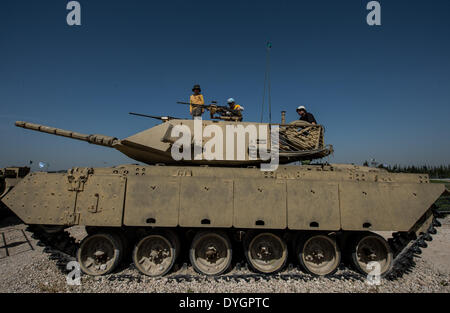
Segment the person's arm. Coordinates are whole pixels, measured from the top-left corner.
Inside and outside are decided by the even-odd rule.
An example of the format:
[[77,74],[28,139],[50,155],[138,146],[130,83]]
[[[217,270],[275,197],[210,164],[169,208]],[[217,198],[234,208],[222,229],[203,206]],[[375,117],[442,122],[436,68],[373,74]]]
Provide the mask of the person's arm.
[[[202,94],[200,94],[201,104],[202,105],[206,104],[204,103],[204,99]],[[204,113],[205,110],[202,106],[201,112]]]

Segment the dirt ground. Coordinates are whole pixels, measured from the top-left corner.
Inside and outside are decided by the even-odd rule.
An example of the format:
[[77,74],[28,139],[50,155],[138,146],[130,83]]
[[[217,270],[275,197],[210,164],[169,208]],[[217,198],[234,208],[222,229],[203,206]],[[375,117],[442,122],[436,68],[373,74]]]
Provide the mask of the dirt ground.
[[[442,226],[423,252],[421,256],[415,258],[415,265],[409,273],[394,281],[383,280],[379,286],[371,286],[363,279],[348,269],[344,268],[331,277],[325,278],[319,278],[311,277],[295,267],[288,268],[280,274],[290,274],[290,278],[284,279],[280,276],[271,277],[267,279],[260,280],[253,278],[237,280],[233,279],[214,279],[195,274],[191,266],[183,267],[163,278],[152,278],[141,275],[132,265],[124,265],[114,273],[106,276],[98,277],[81,276],[81,286],[71,286],[66,283],[67,272],[63,272],[49,257],[26,230],[26,226],[14,218],[3,219],[0,223],[0,292],[446,292],[450,292],[450,217],[441,220]],[[80,240],[85,234],[84,229],[80,227],[71,229],[71,233]],[[248,269],[234,268],[231,273],[252,274]],[[184,274],[193,274],[196,278],[192,280],[182,279]]]

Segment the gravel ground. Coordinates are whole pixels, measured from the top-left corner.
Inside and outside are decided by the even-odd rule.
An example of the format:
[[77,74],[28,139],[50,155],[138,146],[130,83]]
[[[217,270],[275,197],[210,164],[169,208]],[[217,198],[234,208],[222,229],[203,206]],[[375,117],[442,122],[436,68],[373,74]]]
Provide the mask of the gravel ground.
[[[248,280],[241,279],[237,280],[224,278],[218,280],[201,276],[193,272],[192,267],[185,266],[166,277],[160,278],[150,278],[142,275],[131,265],[118,270],[113,274],[101,277],[93,277],[81,275],[81,286],[71,286],[66,284],[66,275],[59,269],[54,260],[50,260],[47,254],[43,252],[43,248],[36,245],[36,240],[32,239],[30,233],[25,231],[26,226],[11,218],[4,220],[0,223],[0,292],[154,292],[232,292],[236,293],[255,292],[293,292],[297,293],[322,292],[352,293],[383,292],[409,292],[417,293],[440,292],[450,293],[450,216],[440,221],[443,225],[420,257],[415,257],[415,265],[409,273],[394,281],[382,280],[380,286],[370,286],[358,275],[347,269],[339,270],[332,278],[314,278],[295,268],[286,269],[281,276],[274,276],[263,279],[251,278],[251,272],[244,268],[239,270],[235,267],[229,274],[249,274]],[[84,236],[84,230],[80,228],[73,228],[70,232],[79,239]],[[194,275],[194,279],[188,281],[182,276],[187,274]],[[7,244],[7,250],[5,247],[4,238]]]

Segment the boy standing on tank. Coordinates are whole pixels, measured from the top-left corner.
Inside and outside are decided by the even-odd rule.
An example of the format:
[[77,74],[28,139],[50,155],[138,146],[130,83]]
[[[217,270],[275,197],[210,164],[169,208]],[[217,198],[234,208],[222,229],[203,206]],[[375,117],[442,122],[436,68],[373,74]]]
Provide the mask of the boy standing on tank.
[[196,117],[202,116],[203,112],[204,112],[204,108],[202,108],[202,105],[204,105],[204,99],[202,93],[201,95],[201,90],[200,85],[196,84],[192,89],[193,93],[190,97],[190,113],[194,119]]

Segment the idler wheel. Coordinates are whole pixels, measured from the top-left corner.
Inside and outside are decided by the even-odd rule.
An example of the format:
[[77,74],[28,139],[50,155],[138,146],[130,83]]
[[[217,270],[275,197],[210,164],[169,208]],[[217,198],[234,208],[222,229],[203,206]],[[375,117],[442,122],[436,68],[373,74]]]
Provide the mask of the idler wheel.
[[177,253],[177,249],[174,237],[173,237],[166,232],[153,232],[139,241],[136,245],[132,254],[134,264],[140,272],[148,276],[156,277],[157,276],[162,276],[168,273],[174,265]]
[[311,235],[306,237],[301,241],[299,243],[296,250],[296,254],[299,261],[304,270],[309,273],[316,276],[324,276],[333,274],[337,270],[341,260],[341,253],[335,239],[326,235]]
[[391,270],[393,263],[393,253],[387,241],[379,235],[372,233],[364,234],[357,237],[352,247],[352,251],[351,255],[352,263],[357,270],[364,275],[369,274],[376,274],[377,269],[368,265],[372,262],[378,262],[379,266],[379,275],[384,276]]
[[189,257],[192,265],[197,272],[210,276],[223,274],[230,266],[232,258],[232,249],[230,240],[226,233],[221,231],[200,231],[193,238],[189,252]]
[[247,238],[244,242],[244,249],[246,258],[251,267],[257,272],[266,273],[274,273],[282,270],[287,261],[288,251],[286,243],[280,236],[270,232],[263,232]]
[[120,261],[123,250],[122,242],[116,234],[102,233],[97,233],[88,236],[82,241],[77,252],[77,261],[79,262],[81,270],[88,275],[96,276],[111,273],[116,268]]

